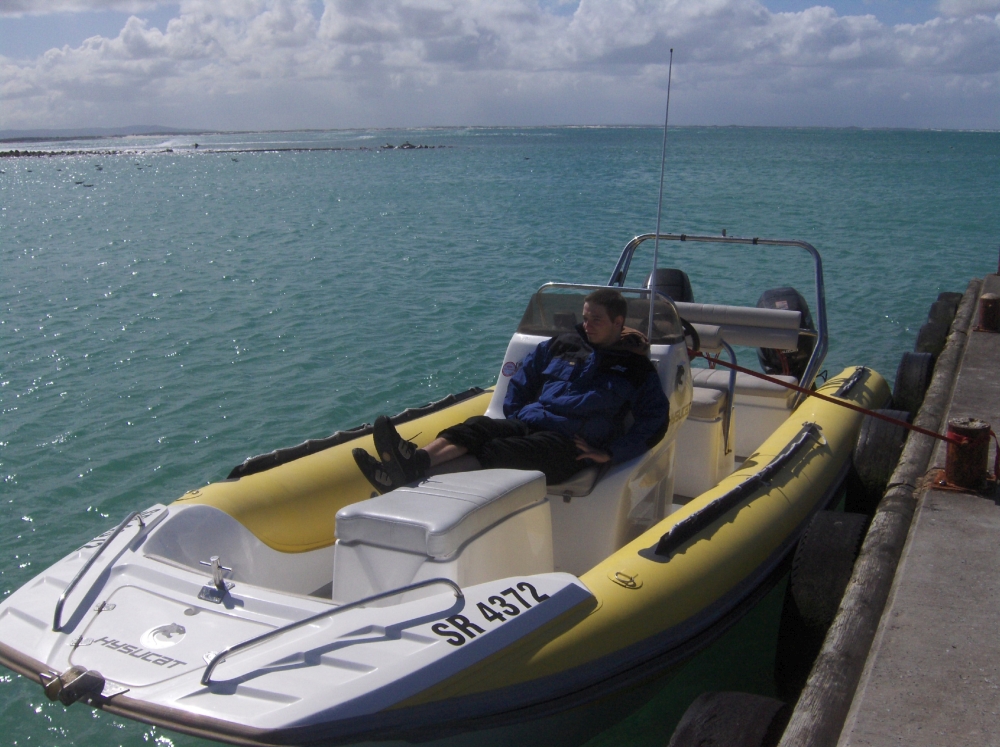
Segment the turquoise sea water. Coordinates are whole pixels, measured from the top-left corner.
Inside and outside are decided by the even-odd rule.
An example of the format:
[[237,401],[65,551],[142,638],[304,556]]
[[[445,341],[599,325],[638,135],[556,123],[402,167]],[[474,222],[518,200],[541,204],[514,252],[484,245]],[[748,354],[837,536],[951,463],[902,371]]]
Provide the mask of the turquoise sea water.
[[[0,159],[0,575],[4,595],[135,508],[172,500],[190,488],[220,479],[247,456],[320,436],[496,379],[504,348],[532,291],[545,281],[606,282],[625,241],[655,227],[661,131],[651,128],[535,128],[232,134],[5,145],[1,148],[121,150],[127,153]],[[866,363],[891,379],[939,291],[963,291],[970,279],[996,270],[1000,227],[1000,133],[678,127],[669,133],[663,231],[804,239],[815,245],[824,257],[831,337],[826,369]],[[96,745],[203,742],[89,711],[47,702],[39,688],[9,673],[0,677],[0,744]],[[687,269],[698,301],[753,304],[764,289],[792,283],[812,299],[810,262],[791,251],[661,243],[661,264]],[[377,145],[407,141],[446,148],[379,151]],[[632,279],[645,275],[648,251]]]

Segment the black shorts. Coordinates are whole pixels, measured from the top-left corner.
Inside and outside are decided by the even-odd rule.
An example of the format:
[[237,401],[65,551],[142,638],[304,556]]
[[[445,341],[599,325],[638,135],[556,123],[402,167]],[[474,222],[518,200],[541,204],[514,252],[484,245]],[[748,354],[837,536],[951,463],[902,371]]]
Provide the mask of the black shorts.
[[545,475],[547,484],[555,484],[565,481],[581,469],[592,464],[591,460],[576,460],[580,453],[572,438],[551,431],[533,430],[526,423],[513,419],[498,420],[484,416],[475,416],[462,423],[443,430],[437,436],[464,448],[478,459],[484,468],[507,468],[542,471]]

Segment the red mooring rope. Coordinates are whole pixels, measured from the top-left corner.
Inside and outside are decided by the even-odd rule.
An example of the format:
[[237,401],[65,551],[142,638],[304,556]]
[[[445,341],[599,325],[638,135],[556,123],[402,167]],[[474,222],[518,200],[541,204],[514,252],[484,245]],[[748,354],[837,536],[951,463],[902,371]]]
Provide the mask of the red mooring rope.
[[[777,379],[771,376],[745,368],[733,363],[709,356],[702,352],[694,352],[689,349],[689,357],[700,357],[707,360],[713,365],[720,365],[796,391],[804,394],[813,397],[898,425],[912,431],[943,441],[961,446],[968,443],[969,439],[962,436],[941,434],[880,413],[854,404],[845,400],[825,395],[809,389]],[[997,458],[1000,459],[1000,451]]]

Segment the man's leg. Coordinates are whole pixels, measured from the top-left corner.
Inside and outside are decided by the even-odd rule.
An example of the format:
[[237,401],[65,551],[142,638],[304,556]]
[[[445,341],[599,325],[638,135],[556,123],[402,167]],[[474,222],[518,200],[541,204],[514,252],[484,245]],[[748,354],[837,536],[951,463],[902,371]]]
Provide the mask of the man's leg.
[[[450,427],[440,432],[435,440],[424,449],[430,458],[432,467],[437,467],[465,456],[470,456],[477,459],[489,444],[499,439],[529,435],[530,431],[526,425],[517,420],[495,419],[484,416],[474,416],[461,423]],[[454,468],[450,471],[460,471]]]
[[[564,481],[581,469],[592,463],[588,460],[578,460],[580,452],[572,438],[550,431],[534,431],[519,420],[498,420],[478,415],[441,432],[437,441],[429,445],[428,449],[440,441],[453,447],[458,446],[477,458],[482,468],[507,468],[543,471],[549,484],[554,484]],[[447,447],[443,444],[435,447],[445,453],[457,453],[444,451]]]
[[[361,449],[354,449],[354,457],[365,476],[379,492],[386,492],[423,476],[488,468],[507,468],[543,471],[549,484],[561,483],[591,462],[577,459],[580,452],[571,438],[549,431],[533,431],[521,421],[493,419],[485,416],[475,416],[444,430],[425,449],[413,449],[408,464],[400,464],[406,471],[405,479],[399,475],[400,468],[390,470],[388,465],[378,461]],[[399,453],[398,445],[392,445],[401,439],[386,418],[377,422],[377,448]],[[386,480],[386,475],[391,473],[391,479]]]
[[558,484],[568,479],[577,472],[593,462],[579,459],[580,453],[573,439],[551,431],[534,431],[525,435],[497,439],[484,446],[479,458],[484,468],[507,468],[542,471],[545,475],[547,484]]
[[454,444],[443,438],[439,437],[422,449],[428,454],[430,466],[426,471],[426,476],[431,476],[448,473],[472,471],[482,469],[482,465],[476,457],[470,454],[465,447]]
[[[495,438],[524,433],[522,427],[512,427],[506,420],[496,420],[483,416],[475,416],[462,423],[442,431],[435,440],[422,449],[417,449],[415,445],[402,439],[386,416],[380,416],[376,421],[373,434],[376,448],[384,463],[400,482],[409,482],[429,474],[440,474],[446,472],[467,471],[481,468],[474,455],[486,443]],[[450,465],[454,461],[460,461],[461,465]]]
[[459,458],[468,454],[468,448],[453,443],[444,438],[439,437],[422,449],[427,453],[432,468],[442,464]]
[[499,421],[481,416],[477,416],[444,431],[424,449],[417,449],[413,443],[402,440],[387,416],[378,416],[373,430],[376,452],[381,459],[373,457],[361,448],[353,449],[352,454],[359,468],[366,478],[379,493],[384,493],[428,475],[482,469],[477,458],[469,453],[470,447],[476,448],[497,435],[521,432],[506,425],[507,421]]

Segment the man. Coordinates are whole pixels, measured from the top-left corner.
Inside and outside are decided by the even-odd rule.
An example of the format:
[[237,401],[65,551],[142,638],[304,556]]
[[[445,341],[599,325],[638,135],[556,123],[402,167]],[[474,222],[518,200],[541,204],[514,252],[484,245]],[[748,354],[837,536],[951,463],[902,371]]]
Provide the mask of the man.
[[[385,415],[375,421],[373,439],[381,462],[359,447],[352,452],[361,471],[380,494],[432,474],[488,468],[510,468],[543,471],[548,484],[562,483],[587,465],[624,462],[646,452],[661,439],[667,430],[669,405],[654,367],[648,358],[649,345],[642,333],[624,326],[628,304],[617,290],[604,288],[587,295],[583,308],[583,323],[574,330],[540,343],[510,380],[503,407],[506,420],[477,416],[444,430],[423,450],[401,438]],[[635,422],[625,432],[624,419],[630,412]]]

